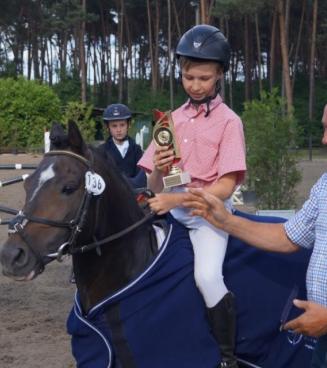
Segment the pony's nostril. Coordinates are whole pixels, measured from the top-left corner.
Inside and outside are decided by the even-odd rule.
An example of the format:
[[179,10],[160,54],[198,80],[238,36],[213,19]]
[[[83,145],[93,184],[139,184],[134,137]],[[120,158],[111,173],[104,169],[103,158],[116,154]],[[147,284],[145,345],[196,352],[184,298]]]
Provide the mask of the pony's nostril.
[[27,260],[27,253],[21,248],[16,246],[10,245],[10,246],[3,248],[0,255],[1,263],[6,265],[11,268],[14,267],[22,267],[26,264]]
[[16,248],[15,251],[16,251],[14,255],[13,256],[12,262],[15,266],[22,267],[26,264],[27,256],[26,252],[21,248]]

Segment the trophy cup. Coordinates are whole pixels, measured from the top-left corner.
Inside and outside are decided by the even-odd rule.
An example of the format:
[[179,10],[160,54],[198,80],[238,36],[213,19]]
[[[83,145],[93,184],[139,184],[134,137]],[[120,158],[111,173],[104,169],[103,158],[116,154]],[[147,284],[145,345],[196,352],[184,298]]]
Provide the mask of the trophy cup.
[[156,122],[153,131],[153,137],[154,141],[157,146],[168,146],[174,150],[175,158],[169,170],[168,175],[163,177],[163,183],[165,189],[186,184],[190,183],[191,179],[189,173],[182,171],[177,165],[181,158],[179,148],[175,138],[174,128],[170,110],[167,112],[162,112],[158,110],[153,110],[154,119]]

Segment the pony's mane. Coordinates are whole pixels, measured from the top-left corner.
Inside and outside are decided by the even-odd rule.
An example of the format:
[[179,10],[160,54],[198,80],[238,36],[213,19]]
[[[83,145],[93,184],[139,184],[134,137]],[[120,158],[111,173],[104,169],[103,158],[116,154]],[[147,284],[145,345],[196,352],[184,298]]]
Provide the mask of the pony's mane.
[[92,152],[92,153],[98,157],[104,169],[108,174],[112,171],[113,175],[119,178],[119,180],[120,180],[125,183],[131,192],[133,192],[133,188],[132,187],[126,178],[120,171],[117,165],[114,160],[108,152],[107,153],[105,149],[99,147],[95,147],[91,145],[88,145],[88,147]]
[[143,212],[137,203],[135,193],[133,188],[128,180],[120,171],[114,160],[106,150],[100,147],[96,147],[89,145],[88,147],[92,152],[95,158],[107,177],[110,178],[110,185],[114,191],[118,191],[124,195],[120,195],[121,206],[126,208],[128,213],[130,210],[134,210],[139,209],[141,214]]
[[97,173],[102,175],[113,193],[119,194],[118,198],[114,198],[114,200],[118,201],[122,208],[126,208],[127,212],[126,216],[137,216],[139,207],[136,201],[133,189],[128,180],[120,171],[115,162],[108,152],[102,147],[95,147],[91,145],[86,145],[78,129],[77,124],[69,121],[67,134],[62,124],[57,122],[53,124],[50,135],[51,145],[51,150],[56,149],[62,150],[69,149],[76,153],[84,156],[89,149],[92,152],[95,170],[101,171]]

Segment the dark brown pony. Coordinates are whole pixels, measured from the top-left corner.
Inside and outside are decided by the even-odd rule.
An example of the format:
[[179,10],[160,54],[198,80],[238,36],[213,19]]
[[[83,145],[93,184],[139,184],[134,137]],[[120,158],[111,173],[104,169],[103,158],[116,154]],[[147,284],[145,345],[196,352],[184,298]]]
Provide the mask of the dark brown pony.
[[[5,275],[18,280],[30,280],[38,276],[49,262],[55,259],[60,260],[65,253],[71,253],[78,292],[71,319],[73,355],[86,364],[79,367],[96,368],[102,367],[131,368],[139,367],[152,368],[200,367],[216,368],[220,360],[219,351],[208,326],[203,300],[194,283],[192,249],[186,230],[175,223],[170,225],[171,235],[158,252],[157,242],[149,215],[140,208],[128,183],[119,173],[114,165],[100,152],[85,145],[76,124],[70,122],[67,136],[59,124],[51,129],[52,148],[50,152],[46,154],[36,170],[25,182],[26,200],[22,211],[14,218],[9,227],[9,236],[0,253],[0,259]],[[246,302],[239,304],[237,352],[246,367],[307,367],[312,356],[299,344],[296,351],[303,354],[297,357],[293,346],[284,343],[286,332],[278,332],[282,310],[295,283],[303,285],[308,256],[299,254],[278,256],[263,253],[247,247],[238,240],[230,238],[225,266],[226,278],[239,301],[255,300],[250,309]],[[158,273],[154,272],[155,282],[152,278],[146,285],[151,294],[129,292],[134,302],[120,300],[121,290],[125,291],[127,284],[135,286],[134,282],[145,269],[150,270],[163,253],[173,262],[168,265],[165,258]],[[109,300],[114,295],[115,300],[91,327],[89,321],[101,308],[103,299]],[[101,326],[108,322],[110,330],[103,329],[101,333],[107,333],[104,339],[96,330],[99,322]],[[160,282],[168,275],[168,285],[160,285],[164,294],[157,294]],[[272,347],[280,347],[284,354],[274,352]],[[277,289],[273,298],[268,291],[272,288]],[[111,353],[109,341],[113,343],[115,354]],[[110,364],[97,363],[100,355],[104,357],[102,361]],[[248,287],[248,279],[255,280],[252,287]],[[141,316],[140,321],[130,321],[135,316]],[[81,345],[74,352],[74,341]],[[83,320],[82,330],[76,323]],[[135,296],[141,297],[135,304]],[[287,277],[281,272],[287,270]],[[261,305],[265,306],[263,314]],[[266,285],[268,279],[269,290]]]
[[[51,131],[51,152],[46,154],[36,170],[25,182],[26,201],[21,213],[11,223],[8,239],[4,245],[0,257],[4,274],[17,280],[29,280],[38,276],[49,262],[56,258],[61,258],[64,253],[72,254],[73,266],[77,287],[79,291],[83,308],[86,312],[106,296],[125,285],[145,268],[157,250],[157,244],[153,228],[145,216],[144,211],[140,208],[128,183],[121,176],[114,164],[94,149],[86,146],[75,123],[70,122],[67,135],[59,124],[54,125]],[[85,189],[85,172],[94,172],[100,175],[105,183],[105,189],[100,195],[94,195]],[[80,247],[86,245],[82,251]]]

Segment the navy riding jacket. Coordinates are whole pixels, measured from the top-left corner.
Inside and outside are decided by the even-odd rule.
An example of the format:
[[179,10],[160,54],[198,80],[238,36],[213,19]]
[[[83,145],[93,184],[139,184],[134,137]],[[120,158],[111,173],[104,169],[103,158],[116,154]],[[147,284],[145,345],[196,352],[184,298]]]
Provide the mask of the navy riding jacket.
[[116,164],[119,169],[128,179],[131,184],[134,188],[141,188],[146,187],[147,183],[146,176],[145,172],[137,166],[137,162],[139,161],[143,154],[141,147],[130,137],[127,137],[129,144],[128,150],[124,158],[122,156],[115,144],[112,138],[113,137],[109,137],[106,142],[99,147],[99,149],[104,150],[113,158]]

